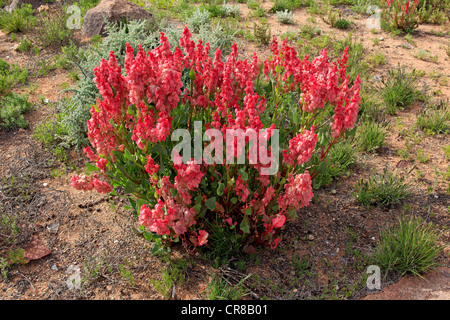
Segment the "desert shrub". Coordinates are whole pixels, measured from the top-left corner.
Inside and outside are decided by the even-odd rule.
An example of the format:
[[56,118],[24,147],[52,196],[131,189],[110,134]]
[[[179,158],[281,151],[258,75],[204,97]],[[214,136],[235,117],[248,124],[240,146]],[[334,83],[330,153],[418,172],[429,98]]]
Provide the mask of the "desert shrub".
[[58,160],[65,162],[68,160],[68,154],[67,150],[71,147],[69,144],[65,142],[64,138],[67,134],[66,128],[64,126],[61,121],[62,115],[61,113],[58,113],[54,119],[50,119],[45,121],[38,125],[34,131],[33,136],[34,139],[41,143],[43,147],[50,151]]
[[295,15],[290,11],[286,9],[285,11],[277,11],[276,14],[276,21],[285,24],[294,24],[294,19]]
[[67,16],[64,14],[58,14],[51,17],[47,16],[40,19],[38,23],[40,32],[39,39],[40,44],[44,47],[48,47],[54,45],[58,45],[60,46],[68,44],[71,34],[71,30],[66,26]]
[[240,15],[240,9],[238,5],[228,3],[224,2],[223,7],[225,12],[225,16],[227,17],[231,17],[238,18]]
[[449,21],[449,18],[447,12],[450,8],[450,0],[419,0],[418,7],[418,13],[420,20],[420,22],[424,23],[428,23],[443,24]]
[[385,167],[382,172],[378,172],[374,171],[367,180],[360,179],[356,185],[354,195],[357,201],[364,205],[379,205],[388,207],[399,203],[405,199],[410,195],[409,185],[402,176],[397,175],[389,170]]
[[269,25],[268,23],[263,21],[264,22],[258,23],[254,22],[254,36],[256,41],[260,44],[267,44],[270,42],[271,38],[271,30]]
[[189,28],[194,32],[198,32],[201,26],[203,25],[207,25],[209,24],[211,20],[209,11],[200,9],[198,6],[197,9],[193,12],[191,16],[185,18],[185,20]]
[[[330,62],[325,49],[316,59],[301,59],[285,41],[281,47],[275,38],[271,46],[271,57],[261,65],[256,53],[250,61],[237,59],[237,45],[233,44],[231,54],[222,62],[220,49],[210,58],[208,47],[191,39],[192,35],[186,27],[179,41],[180,48],[172,52],[168,37],[162,32],[159,47],[146,52],[127,44],[123,72],[113,52],[95,68],[95,81],[101,96],[90,110],[91,116],[87,123],[90,146],[83,150],[96,165],[88,164],[89,174],[76,175],[71,178],[72,186],[81,190],[90,190],[117,195],[116,188],[123,190],[130,201],[130,206],[139,216],[142,231],[147,240],[153,241],[153,250],[180,241],[188,251],[205,245],[214,229],[210,227],[216,217],[223,228],[236,228],[238,241],[243,244],[245,252],[255,252],[254,245],[265,245],[276,248],[281,239],[277,235],[286,223],[296,217],[299,210],[309,204],[313,196],[312,181],[318,174],[317,169],[335,146],[355,124],[359,106],[360,77],[356,77],[350,86],[347,74],[348,50],[335,62]],[[188,82],[182,82],[183,74],[187,74]]]
[[376,150],[383,146],[386,135],[387,135],[386,124],[382,123],[378,123],[373,121],[366,121],[358,125],[355,138],[356,143],[360,150],[369,153],[375,153]]
[[450,107],[448,102],[442,101],[441,103],[437,103],[430,106],[421,111],[418,115],[416,123],[425,133],[429,135],[440,134],[448,134],[450,127]]
[[19,95],[15,93],[11,92],[0,98],[0,126],[6,129],[11,129],[16,127],[25,128],[28,126],[28,121],[25,119],[23,114],[31,109],[32,104],[28,100],[28,95]]
[[420,275],[435,268],[439,265],[437,259],[442,250],[438,242],[440,237],[438,229],[430,223],[426,223],[419,217],[410,217],[402,216],[395,225],[386,227],[382,232],[374,253],[372,257],[373,263],[380,267],[383,272],[387,273],[392,271],[400,273],[402,275],[409,273],[416,275]]
[[275,13],[279,11],[284,11],[286,10],[291,11],[294,9],[299,8],[303,6],[309,5],[315,1],[307,0],[276,0],[274,4],[270,10],[270,12]]
[[394,115],[399,109],[408,108],[412,105],[412,103],[420,97],[420,92],[418,89],[418,76],[415,70],[409,73],[405,71],[405,68],[398,66],[397,70],[393,69],[388,70],[388,74],[386,78],[382,80],[382,86],[381,91],[383,100],[385,104],[387,114]]
[[31,27],[33,27],[37,19],[33,16],[34,10],[29,4],[24,4],[19,8],[11,12],[11,13],[4,10],[0,10],[0,29],[10,33],[24,32]]
[[400,30],[407,33],[411,33],[411,32],[418,27],[419,23],[418,4],[418,0],[387,0],[383,2],[382,19],[381,24],[382,28],[391,31]]
[[5,60],[0,59],[0,95],[4,94],[8,92],[10,88],[18,83],[25,83],[28,76],[28,72],[26,68],[20,68],[20,66],[13,64],[8,64]]

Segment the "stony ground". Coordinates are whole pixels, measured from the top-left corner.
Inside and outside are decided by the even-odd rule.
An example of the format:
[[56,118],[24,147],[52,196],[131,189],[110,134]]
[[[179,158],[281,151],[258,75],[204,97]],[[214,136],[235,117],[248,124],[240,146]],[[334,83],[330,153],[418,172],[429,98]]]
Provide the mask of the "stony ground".
[[[418,145],[430,159],[426,164],[406,161],[398,156],[396,150],[404,147],[406,142],[400,134],[400,126],[393,125],[383,148],[374,156],[361,154],[351,173],[317,192],[318,201],[301,211],[298,219],[289,224],[283,232],[283,241],[276,250],[259,249],[256,256],[244,256],[218,269],[198,253],[190,255],[180,247],[173,247],[172,261],[150,255],[147,242],[133,231],[138,225],[136,217],[124,208],[125,202],[97,194],[77,191],[70,187],[69,180],[74,173],[81,170],[86,159],[74,151],[71,157],[76,166],[72,167],[60,162],[33,139],[32,134],[37,125],[54,115],[62,84],[72,84],[66,71],[57,69],[49,72],[46,76],[36,76],[29,80],[26,86],[17,86],[13,91],[29,93],[35,109],[25,116],[31,121],[27,130],[0,131],[0,171],[2,176],[17,175],[27,186],[29,200],[25,204],[17,200],[16,213],[20,211],[20,227],[22,231],[17,246],[25,248],[27,263],[15,265],[10,269],[6,279],[0,278],[0,299],[118,299],[203,299],[208,284],[215,275],[223,276],[233,285],[242,280],[249,292],[243,299],[425,299],[449,299],[450,285],[449,252],[448,247],[439,259],[443,266],[434,272],[424,275],[425,280],[411,276],[382,279],[382,292],[367,290],[364,282],[367,266],[363,257],[372,253],[382,227],[395,221],[404,210],[405,206],[396,206],[387,210],[377,207],[367,209],[360,206],[352,195],[356,183],[360,177],[368,176],[373,168],[380,171],[385,164],[404,173],[413,185],[413,196],[408,201],[410,214],[419,215],[443,228],[442,243],[448,245],[450,224],[448,208],[450,198],[446,190],[448,181],[438,179],[436,172],[446,172],[449,162],[445,158],[441,147],[450,144],[449,136],[421,136],[422,140]],[[439,80],[450,77],[450,62],[444,48],[449,42],[448,26],[423,25],[413,37],[414,44],[407,43],[403,38],[393,38],[386,32],[375,34],[366,29],[364,16],[353,14],[348,17],[354,22],[352,32],[355,39],[361,41],[368,53],[382,52],[387,63],[373,68],[373,82],[386,75],[388,69],[400,64],[425,71],[420,84],[440,93],[440,98],[450,98],[450,86]],[[0,59],[34,69],[36,57],[15,51],[15,44],[7,34],[0,33]],[[274,14],[267,17],[273,35],[277,37],[302,25],[310,15],[304,8],[295,12],[295,24],[287,27],[275,21]],[[413,124],[422,106],[418,104],[412,108],[388,118],[394,124],[401,120],[407,127]],[[244,56],[255,51],[263,60],[268,54],[268,46],[257,46],[239,37],[238,42]],[[157,285],[165,280],[163,273],[168,270],[181,270],[182,280],[165,287]],[[317,24],[323,33],[331,33],[339,37],[348,37],[350,31],[336,30],[317,17]],[[419,49],[427,50],[438,56],[438,63],[419,60],[412,55]],[[295,262],[309,260],[306,267],[300,273]],[[56,53],[43,51],[39,59],[49,59]],[[239,4],[244,18],[250,12],[245,4]],[[426,178],[420,182],[415,175],[416,170],[421,170]],[[268,10],[272,3],[264,0],[263,7]],[[429,76],[433,69],[442,76],[438,77]],[[443,36],[437,36],[433,31],[448,32]]]

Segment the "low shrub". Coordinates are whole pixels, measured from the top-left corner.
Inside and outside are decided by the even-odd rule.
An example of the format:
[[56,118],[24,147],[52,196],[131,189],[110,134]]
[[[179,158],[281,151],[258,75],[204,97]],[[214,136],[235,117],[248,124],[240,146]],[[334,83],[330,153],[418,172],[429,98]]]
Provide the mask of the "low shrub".
[[379,242],[372,257],[374,264],[380,267],[385,274],[392,271],[400,273],[402,275],[409,273],[420,276],[422,274],[433,269],[438,266],[437,258],[443,249],[438,243],[439,237],[439,231],[430,223],[426,223],[419,217],[410,217],[402,216],[396,225],[384,228],[381,234]]
[[[281,240],[277,235],[286,223],[296,217],[299,210],[309,204],[313,197],[312,181],[318,174],[318,168],[333,148],[355,124],[359,106],[361,81],[358,75],[350,86],[347,74],[348,48],[336,62],[330,62],[325,49],[315,60],[301,59],[285,41],[281,47],[275,37],[271,46],[271,57],[261,64],[255,53],[251,61],[237,59],[237,45],[233,44],[231,53],[223,62],[219,48],[211,59],[208,46],[191,40],[192,34],[185,28],[176,48],[172,52],[168,37],[162,32],[159,46],[147,52],[139,47],[137,51],[128,43],[122,68],[113,52],[95,68],[95,82],[100,94],[97,104],[90,109],[91,117],[88,121],[88,135],[91,146],[84,149],[87,155],[96,165],[88,164],[89,174],[74,175],[71,179],[72,186],[81,190],[90,190],[117,195],[116,188],[123,190],[130,201],[131,207],[139,216],[142,231],[147,240],[153,241],[152,251],[179,241],[188,251],[207,244],[215,229],[209,227],[216,217],[223,228],[237,229],[236,237],[246,252],[255,252],[254,245],[265,245],[275,249]],[[183,75],[187,75],[187,81],[183,82]]]

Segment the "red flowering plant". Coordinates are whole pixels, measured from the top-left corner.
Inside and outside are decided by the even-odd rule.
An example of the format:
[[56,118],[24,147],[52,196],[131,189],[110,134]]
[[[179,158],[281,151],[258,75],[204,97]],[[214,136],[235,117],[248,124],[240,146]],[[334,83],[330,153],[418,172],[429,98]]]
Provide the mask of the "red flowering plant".
[[[312,181],[332,146],[354,127],[360,101],[359,92],[361,83],[359,76],[351,81],[346,74],[348,53],[346,48],[341,59],[330,63],[325,49],[316,59],[299,58],[296,52],[285,40],[280,47],[275,37],[271,47],[271,57],[262,63],[254,53],[252,61],[238,59],[237,45],[233,44],[231,54],[224,60],[219,49],[210,57],[208,44],[192,42],[189,30],[185,28],[178,46],[172,51],[165,35],[161,33],[160,46],[146,53],[140,46],[136,51],[127,44],[124,71],[117,63],[113,52],[95,68],[95,82],[102,98],[91,109],[92,116],[88,123],[88,136],[93,149],[87,147],[84,152],[97,165],[87,164],[92,174],[72,177],[72,187],[119,195],[118,189],[123,189],[137,215],[144,235],[156,244],[178,242],[191,249],[211,243],[214,238],[212,222],[235,232],[249,253],[254,251],[254,245],[265,245],[275,248],[281,239],[278,235],[287,222],[295,218],[299,209],[308,206],[313,197]],[[182,143],[174,144],[182,138]]]
[[419,23],[419,11],[418,7],[419,3],[419,0],[386,0],[383,4],[383,22],[386,28],[390,30],[394,29],[403,31],[409,33],[418,27]]

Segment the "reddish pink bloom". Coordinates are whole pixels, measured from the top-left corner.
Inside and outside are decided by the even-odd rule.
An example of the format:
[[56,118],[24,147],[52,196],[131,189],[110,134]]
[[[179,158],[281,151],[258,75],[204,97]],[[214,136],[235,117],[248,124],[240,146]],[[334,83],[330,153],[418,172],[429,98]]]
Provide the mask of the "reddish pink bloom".
[[284,195],[280,196],[277,200],[281,210],[285,210],[289,208],[295,209],[299,209],[303,207],[307,206],[313,197],[312,186],[312,180],[307,170],[305,173],[292,176],[288,177],[287,182],[284,186],[285,191]]
[[83,150],[91,161],[97,161],[99,158],[99,156],[93,152],[90,148],[91,147],[87,147],[83,149]]
[[145,167],[146,172],[148,173],[151,178],[152,176],[158,172],[160,166],[154,162],[153,157],[152,159],[151,155],[147,155],[147,164]]
[[205,231],[205,230],[201,230],[197,233],[199,234],[198,237],[198,246],[201,246],[207,243],[208,242],[207,237],[209,236],[208,232]]
[[272,220],[272,224],[273,228],[280,228],[284,225],[286,220],[286,216],[284,215],[280,215],[273,219]]
[[310,130],[306,130],[302,133],[293,138],[289,142],[289,151],[285,150],[283,152],[283,161],[287,164],[293,166],[300,165],[310,160],[313,151],[314,151],[317,141],[317,135],[314,131],[314,125]]
[[237,195],[241,197],[241,201],[244,202],[246,201],[249,195],[249,191],[246,185],[242,179],[240,173],[236,181],[236,185],[234,189]]
[[108,163],[107,159],[102,158],[100,159],[96,162],[98,168],[104,173],[106,169],[106,164]]

